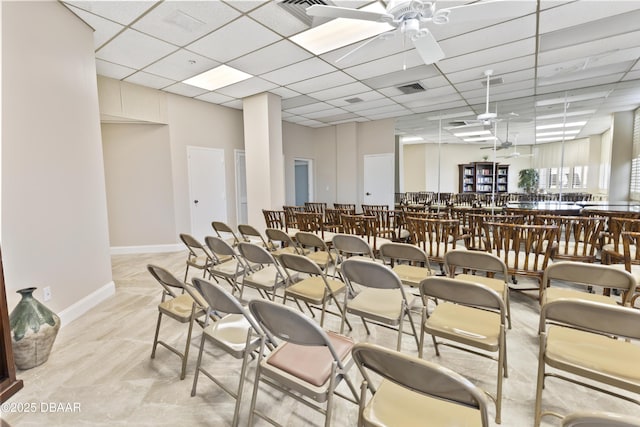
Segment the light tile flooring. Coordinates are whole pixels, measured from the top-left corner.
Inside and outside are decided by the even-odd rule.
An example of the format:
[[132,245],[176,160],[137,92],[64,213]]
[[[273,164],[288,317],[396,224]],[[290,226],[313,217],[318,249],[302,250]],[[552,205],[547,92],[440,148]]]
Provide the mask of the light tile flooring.
[[[235,402],[204,376],[200,377],[197,395],[191,398],[190,394],[201,331],[196,327],[192,340],[186,380],[179,381],[179,358],[160,346],[154,360],[149,358],[157,315],[160,289],[144,267],[150,262],[170,269],[180,278],[184,273],[185,253],[181,253],[114,256],[112,260],[116,294],[61,330],[50,357],[44,365],[18,374],[25,384],[25,388],[8,401],[16,408],[28,403],[36,403],[35,413],[2,413],[2,420],[13,426],[81,426],[126,425],[219,426],[230,425]],[[507,332],[509,375],[504,382],[502,426],[532,426],[538,349],[537,330],[539,308],[537,302],[519,292],[512,292],[513,329]],[[640,413],[638,406],[558,380],[549,379],[544,395],[544,407],[564,414],[579,410],[604,410],[632,414]],[[445,347],[441,349],[441,358],[435,356],[430,340],[426,340],[425,358],[438,362],[462,374],[484,389],[495,391],[495,362]],[[322,425],[322,416],[285,397],[261,388],[257,405],[286,426]],[[205,366],[233,387],[237,384],[240,363],[209,346],[205,354]],[[372,336],[367,336],[359,320],[353,317],[355,339],[395,347],[395,332],[381,328],[372,328]],[[337,397],[333,420],[335,426],[356,426],[357,407]],[[167,318],[160,333],[165,340],[182,345],[186,336],[186,328]],[[240,425],[246,425],[254,371],[252,363],[248,373]],[[53,411],[50,404],[79,404],[79,412]],[[411,336],[404,336],[403,351],[417,356],[416,346]],[[328,329],[338,329],[339,323],[334,316],[327,316]],[[559,421],[551,416],[542,421],[545,426],[559,425]],[[489,406],[493,425],[494,405]],[[355,367],[350,373],[358,381]]]

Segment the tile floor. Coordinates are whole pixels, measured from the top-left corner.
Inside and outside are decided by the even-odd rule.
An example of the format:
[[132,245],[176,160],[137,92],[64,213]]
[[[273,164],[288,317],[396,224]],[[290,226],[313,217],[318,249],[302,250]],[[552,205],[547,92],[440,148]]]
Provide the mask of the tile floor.
[[[3,406],[2,421],[12,426],[192,426],[230,426],[235,402],[205,377],[200,377],[197,396],[190,396],[200,334],[198,328],[194,329],[186,379],[179,380],[179,358],[160,346],[153,361],[150,355],[161,290],[144,267],[149,263],[159,264],[182,278],[186,253],[119,255],[112,258],[116,294],[61,330],[49,359],[43,366],[17,373],[25,388],[8,401],[15,406],[35,403],[36,412],[26,413],[7,412]],[[537,330],[539,307],[535,300],[518,292],[512,292],[513,329],[507,332],[509,375],[504,382],[502,426],[532,426],[538,349]],[[616,412],[640,414],[638,406],[564,382],[553,379],[547,381],[543,407],[563,413],[582,410],[607,410]],[[488,391],[495,390],[495,363],[444,346],[440,358],[435,356],[431,342],[426,340],[425,358],[442,364],[460,373]],[[260,393],[257,405],[287,426],[322,425],[322,416],[278,394]],[[209,346],[205,353],[204,365],[235,388],[240,363]],[[395,332],[381,328],[372,328],[372,336],[367,336],[358,318],[353,318],[354,329],[352,336],[357,340],[374,342],[395,348]],[[333,418],[333,426],[356,426],[357,407],[337,397]],[[173,321],[165,321],[160,335],[169,342],[184,343],[187,329]],[[246,425],[254,372],[252,363],[249,369],[240,425]],[[403,341],[403,351],[417,356],[417,350],[412,337],[407,335]],[[327,316],[328,329],[338,329],[339,321],[333,316]],[[557,426],[560,422],[551,416],[543,420],[544,426]],[[490,416],[492,426],[495,412],[491,403]],[[359,387],[355,367],[351,372]],[[267,424],[258,420],[257,425]],[[256,296],[250,292],[244,296]]]

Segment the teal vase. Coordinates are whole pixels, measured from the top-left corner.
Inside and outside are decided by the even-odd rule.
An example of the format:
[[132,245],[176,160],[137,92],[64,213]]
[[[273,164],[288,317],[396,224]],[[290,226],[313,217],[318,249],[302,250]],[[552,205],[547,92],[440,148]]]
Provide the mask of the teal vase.
[[60,320],[57,315],[33,297],[33,293],[37,288],[31,287],[18,290],[22,298],[10,314],[10,323],[12,343],[16,368],[24,370],[38,366],[47,361],[60,326]]

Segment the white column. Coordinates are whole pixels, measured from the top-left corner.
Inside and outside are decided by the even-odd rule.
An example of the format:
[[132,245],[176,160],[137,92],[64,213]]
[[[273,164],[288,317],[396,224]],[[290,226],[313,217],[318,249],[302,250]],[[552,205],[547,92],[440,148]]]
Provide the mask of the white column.
[[633,130],[633,111],[617,112],[613,115],[611,165],[611,170],[609,186],[609,201],[625,201],[629,200],[629,191],[631,172],[631,161],[633,150],[632,140]]
[[248,223],[259,229],[264,229],[265,225],[262,209],[282,209],[285,200],[284,181],[284,165],[282,139],[281,97],[270,93],[262,93],[243,99],[243,110],[247,193]]
[[354,203],[358,200],[357,185],[358,180],[357,167],[357,129],[355,121],[350,123],[340,124],[336,126],[336,177],[337,186],[336,197],[336,202],[341,203]]

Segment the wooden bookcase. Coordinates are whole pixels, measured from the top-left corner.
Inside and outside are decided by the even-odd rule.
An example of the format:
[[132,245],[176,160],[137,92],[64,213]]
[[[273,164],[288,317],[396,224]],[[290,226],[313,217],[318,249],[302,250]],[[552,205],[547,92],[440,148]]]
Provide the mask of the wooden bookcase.
[[[459,164],[459,193],[490,193],[493,191],[494,179],[496,180],[496,193],[506,193],[508,190],[508,171],[509,165],[502,165],[498,163],[488,162],[474,162],[466,164]],[[495,177],[494,174],[494,168],[498,168],[495,171]]]

